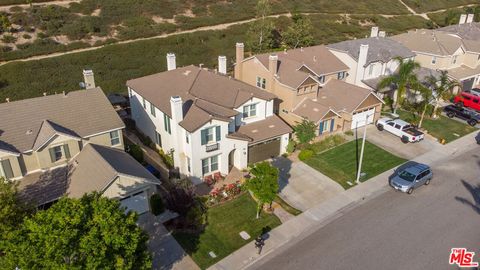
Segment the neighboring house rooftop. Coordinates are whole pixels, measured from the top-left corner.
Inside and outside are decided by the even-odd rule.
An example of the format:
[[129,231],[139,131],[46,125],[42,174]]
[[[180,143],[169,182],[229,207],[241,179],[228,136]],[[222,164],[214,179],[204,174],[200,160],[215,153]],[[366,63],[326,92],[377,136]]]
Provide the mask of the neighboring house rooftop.
[[72,197],[80,197],[86,193],[96,191],[101,193],[107,189],[108,187],[117,176],[126,176],[145,180],[154,184],[160,184],[160,181],[151,174],[127,153],[118,149],[92,144],[87,144],[80,153],[65,166],[49,170],[28,175],[19,182],[20,197],[30,202],[40,205],[54,201],[65,195]]
[[363,45],[368,45],[369,47],[365,66],[367,66],[371,63],[376,62],[381,62],[386,63],[395,58],[395,57],[408,58],[416,55],[411,50],[400,43],[394,40],[383,37],[371,37],[361,39],[349,40],[332,44],[326,46],[333,50],[344,52],[348,53],[352,58],[358,62],[360,46]]
[[[440,79],[441,74],[439,71],[423,67],[420,67],[414,71],[419,81],[422,82],[427,83],[428,81],[427,82],[428,77],[434,76],[435,78]],[[382,89],[377,89],[378,84],[387,76],[380,76],[380,77],[364,80],[361,81],[373,89],[374,89],[381,93],[391,91],[392,89],[388,87],[386,87]]]
[[[278,53],[277,78],[280,82],[296,89],[303,82],[309,78],[309,72],[319,76],[336,73],[349,70],[347,66],[327,49],[324,45],[289,50]],[[271,53],[257,55],[255,56],[263,65],[267,70],[269,66],[269,57]],[[310,71],[308,72],[302,67]]]
[[471,67],[464,65],[462,65],[459,67],[448,70],[448,75],[454,78],[459,81],[474,76],[478,74],[480,74],[480,65],[476,65],[478,66],[475,68],[469,68]]
[[463,44],[461,38],[457,36],[452,34],[434,30],[424,29],[418,29],[416,30],[390,37],[390,38],[399,42],[413,51],[418,52],[442,56],[446,56],[454,54]]
[[147,100],[164,113],[171,117],[171,110],[170,99],[173,95],[181,97],[184,103],[184,120],[179,124],[191,133],[212,119],[216,119],[228,121],[230,117],[239,113],[233,109],[239,107],[253,97],[265,100],[271,100],[275,98],[273,94],[227,76],[219,74],[191,65],[188,66],[135,79],[127,81],[127,85],[140,95]]
[[324,87],[320,89],[316,99],[305,99],[300,103],[296,107],[293,111],[294,114],[308,119],[315,122],[319,121],[327,115],[330,111],[336,114],[343,111],[349,113],[353,113],[370,95],[377,99],[380,104],[382,102],[371,90],[351,84],[338,80],[330,80]]
[[55,134],[68,136],[77,139],[88,137],[100,133],[112,130],[123,128],[124,124],[112,108],[110,103],[101,89],[97,87],[93,89],[75,91],[64,94],[58,94],[28,99],[12,102],[0,104],[0,150],[15,153],[21,153],[37,149],[49,141]]
[[234,133],[227,135],[237,139],[249,141],[250,143],[254,143],[270,139],[285,134],[292,132],[292,128],[276,115],[273,115],[263,120],[251,123],[246,125],[240,126],[238,130]]
[[480,40],[480,22],[475,22],[471,23],[457,24],[444,27],[437,29],[437,31],[449,32],[450,33],[455,34],[464,39],[471,40]]

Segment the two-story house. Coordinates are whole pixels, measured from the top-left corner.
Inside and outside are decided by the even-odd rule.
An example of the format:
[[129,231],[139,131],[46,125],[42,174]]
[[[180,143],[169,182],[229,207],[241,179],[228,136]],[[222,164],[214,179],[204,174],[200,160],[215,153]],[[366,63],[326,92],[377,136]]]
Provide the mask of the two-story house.
[[274,54],[262,54],[244,58],[244,43],[236,43],[236,52],[235,78],[257,87],[262,90],[273,93],[279,97],[279,115],[291,125],[294,125],[305,118],[315,122],[319,125],[318,135],[328,134],[339,131],[345,131],[374,122],[380,115],[382,101],[370,90],[346,82],[350,76],[349,67],[345,64],[324,46],[317,46],[288,50]]
[[[24,197],[41,206],[51,204],[64,195],[69,195],[67,190],[98,191],[111,198],[126,199],[139,192],[145,197],[146,192],[153,192],[159,182],[131,157],[123,151],[124,147],[122,136],[123,123],[100,88],[93,88],[89,89],[28,99],[0,104],[0,176],[18,182]],[[93,77],[93,73],[86,72],[86,82]],[[79,171],[90,171],[89,175],[80,176]],[[81,156],[94,156],[90,161]],[[121,190],[117,187],[121,183],[125,188]],[[130,168],[129,172],[123,174],[125,168]],[[144,201],[143,208],[149,207]],[[76,196],[84,194],[77,191]],[[96,155],[91,153],[102,153]]]
[[217,173],[228,174],[232,165],[241,170],[249,164],[280,155],[286,151],[291,128],[273,113],[275,95],[234,79],[226,75],[226,57],[219,57],[219,71],[214,71],[192,65],[176,69],[175,54],[167,54],[167,71],[127,81],[132,115],[138,129],[151,138],[157,146],[173,156],[174,163],[183,175],[189,176],[193,183],[199,184],[204,177]]
[[[415,60],[423,67],[436,70],[446,70],[451,78],[457,81],[461,84],[463,90],[468,91],[475,85],[479,83],[480,77],[480,40],[470,40],[464,39],[457,34],[446,31],[438,30],[419,29],[391,37],[391,38],[401,43],[416,53]],[[453,28],[448,28],[452,31]]]

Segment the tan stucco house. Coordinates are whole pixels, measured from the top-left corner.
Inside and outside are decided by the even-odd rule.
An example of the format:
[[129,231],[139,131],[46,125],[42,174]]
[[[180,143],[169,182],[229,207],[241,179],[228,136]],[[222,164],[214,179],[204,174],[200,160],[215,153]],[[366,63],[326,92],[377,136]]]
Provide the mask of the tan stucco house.
[[237,43],[236,50],[235,78],[269,92],[273,93],[279,97],[276,110],[279,115],[292,126],[305,118],[319,124],[318,134],[322,135],[340,131],[345,131],[371,123],[379,118],[383,102],[370,90],[345,82],[350,75],[348,66],[338,58],[324,46],[316,46],[285,51],[274,54],[262,54],[244,58],[244,48],[243,43]]
[[[108,158],[113,163],[126,160],[123,156],[128,154],[123,152],[124,146],[122,136],[123,123],[109,102],[101,89],[97,87],[89,89],[28,99],[0,104],[0,176],[18,182],[23,195],[27,199],[31,200],[39,206],[49,204],[68,194],[67,190],[79,190],[104,192],[105,185],[100,188],[91,184],[105,181],[101,177],[100,172],[108,167],[105,163],[106,159],[100,156],[95,163],[97,168],[89,167],[91,174],[84,177],[75,177],[74,181],[70,181],[71,172],[67,169],[72,167],[76,171],[85,169],[84,161],[79,163],[79,158],[85,155],[93,145],[104,148],[112,149]],[[124,191],[114,191],[110,188],[107,196],[121,199],[130,196],[132,192],[145,191],[144,187],[133,190],[129,188],[130,184],[127,183]],[[145,170],[141,165],[137,164],[136,169]],[[144,181],[154,181],[149,175]],[[135,159],[129,159],[129,163],[136,163]],[[108,181],[116,181],[113,177]],[[148,187],[153,190],[155,185]]]

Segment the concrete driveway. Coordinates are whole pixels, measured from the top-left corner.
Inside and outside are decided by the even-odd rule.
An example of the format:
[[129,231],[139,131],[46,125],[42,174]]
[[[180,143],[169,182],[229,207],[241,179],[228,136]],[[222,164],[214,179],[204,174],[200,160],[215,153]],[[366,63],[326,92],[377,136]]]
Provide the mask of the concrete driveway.
[[[424,140],[416,143],[411,143],[405,144],[400,141],[400,138],[386,131],[378,131],[374,125],[369,125],[367,128],[367,140],[383,149],[388,151],[393,154],[406,159],[412,159],[425,153],[441,145],[429,136],[427,134]],[[358,136],[363,138],[363,128],[359,130]]]
[[312,168],[302,162],[293,162],[287,158],[279,157],[272,161],[272,164],[278,168],[280,172],[280,189],[279,196],[292,206],[302,211],[304,211],[344,191],[343,187],[331,179]]

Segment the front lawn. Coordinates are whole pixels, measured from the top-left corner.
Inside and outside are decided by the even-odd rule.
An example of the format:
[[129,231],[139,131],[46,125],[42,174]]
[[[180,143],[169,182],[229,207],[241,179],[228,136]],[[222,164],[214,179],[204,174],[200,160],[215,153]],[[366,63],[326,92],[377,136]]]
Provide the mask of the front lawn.
[[[348,181],[353,184],[355,182],[357,169],[356,162],[356,145],[355,141],[351,141],[322,153],[318,153],[303,162],[329,177],[347,189],[351,187],[347,182]],[[367,141],[366,140],[365,146],[364,157],[361,171],[367,174],[360,180],[363,182],[385,171],[404,163],[406,160],[396,156]],[[362,140],[358,140],[358,156],[360,153]]]
[[[233,200],[221,205],[209,208],[207,211],[207,220],[208,224],[203,232],[199,234],[178,232],[174,232],[173,235],[178,242],[199,266],[200,268],[204,269],[217,262],[239,248],[248,243],[261,234],[263,228],[269,227],[271,229],[281,224],[280,220],[272,214],[262,213],[259,219],[256,219],[256,203],[248,193]],[[243,240],[238,233],[245,231],[252,237],[248,240]],[[209,256],[209,251],[213,251],[217,257],[213,258]]]
[[[425,118],[423,121],[422,128],[427,130],[429,134],[436,138],[440,140],[444,138],[446,142],[450,142],[477,130],[476,128],[469,125],[447,117],[440,115],[438,119]],[[398,110],[399,117],[409,122],[413,118],[412,113]]]

